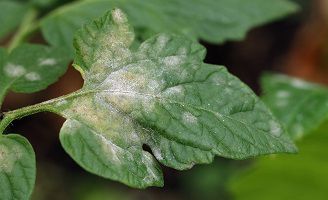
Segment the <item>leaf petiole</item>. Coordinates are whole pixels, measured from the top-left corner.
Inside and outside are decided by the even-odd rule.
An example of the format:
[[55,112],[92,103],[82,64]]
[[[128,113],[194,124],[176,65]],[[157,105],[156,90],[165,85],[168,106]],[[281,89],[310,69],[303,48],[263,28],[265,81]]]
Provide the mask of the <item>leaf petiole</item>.
[[56,104],[60,102],[65,101],[71,98],[85,94],[85,93],[77,91],[70,94],[59,97],[46,101],[33,105],[17,109],[12,111],[6,112],[3,113],[3,118],[0,122],[0,135],[4,133],[5,130],[14,120],[23,118],[24,117],[38,113],[43,112],[50,112],[54,113],[59,114],[56,109],[57,108]]
[[31,7],[27,12],[24,17],[23,21],[22,21],[18,30],[14,36],[13,37],[9,44],[8,49],[9,53],[11,51],[24,41],[31,33],[38,29],[39,25],[38,26],[38,21],[36,20],[38,13],[37,9]]

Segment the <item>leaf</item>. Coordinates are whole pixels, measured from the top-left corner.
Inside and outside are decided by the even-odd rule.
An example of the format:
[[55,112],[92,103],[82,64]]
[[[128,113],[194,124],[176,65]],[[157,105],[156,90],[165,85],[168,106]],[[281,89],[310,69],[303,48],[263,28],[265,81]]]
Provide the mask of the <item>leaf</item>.
[[281,121],[288,131],[292,138],[298,139],[309,133],[313,130],[320,126],[322,122],[328,119],[328,88],[315,84],[303,81],[303,80],[282,75],[271,74],[263,76],[262,81],[262,85],[264,92],[263,99],[279,120]]
[[284,0],[267,1],[259,0],[192,0],[168,0],[164,1],[160,0],[128,0],[124,1],[110,0],[85,0],[66,5],[53,12],[44,19],[41,24],[42,31],[44,36],[49,43],[56,46],[64,46],[73,52],[72,42],[74,32],[83,24],[91,19],[97,17],[106,11],[117,7],[122,8],[128,15],[133,26],[140,30],[138,37],[140,37],[144,34],[153,33],[167,32],[183,34],[189,37],[201,39],[215,43],[221,43],[227,40],[240,40],[244,38],[247,31],[254,27],[279,18],[296,11],[298,7],[294,3]]
[[7,34],[19,25],[19,24],[27,10],[27,8],[26,4],[7,0],[9,1],[0,1],[0,6],[1,10],[0,15],[0,25],[1,23],[0,32],[0,38],[4,37]]
[[143,145],[148,145],[159,162],[165,165],[179,170],[188,169],[199,163],[210,163],[215,155],[236,159],[242,159],[265,154],[284,152],[295,152],[296,148],[283,131],[270,112],[252,91],[223,67],[203,63],[206,49],[197,43],[179,36],[161,34],[144,41],[136,51],[128,49],[133,42],[134,35],[125,15],[117,9],[86,26],[78,32],[75,38],[76,57],[74,66],[81,72],[85,80],[83,88],[55,105],[52,111],[59,113],[67,119],[62,128],[60,138],[62,145],[75,161],[87,170],[101,176],[122,182],[133,187],[144,188],[150,186],[161,186],[163,182],[160,168],[153,156],[142,148]]
[[306,200],[310,199],[323,200],[327,199],[328,183],[328,158],[327,160],[328,148],[327,144],[328,142],[328,123],[324,123],[320,128],[308,135],[301,141],[297,143],[300,150],[300,153],[294,156],[285,156],[281,155],[272,157],[268,157],[260,159],[253,165],[253,167],[235,176],[231,181],[230,186],[230,190],[233,194],[235,200],[278,200],[276,199],[285,200],[289,199]]
[[23,137],[19,135],[13,134],[0,136],[0,199],[7,200],[11,199],[14,200],[28,200],[33,190],[36,175],[36,171],[35,154],[32,147],[28,141]]
[[0,103],[8,90],[11,90],[15,92],[26,93],[30,93],[42,90],[51,84],[57,81],[60,76],[64,74],[68,66],[69,58],[62,49],[48,47],[41,45],[24,44],[13,50],[9,56],[3,49],[0,52],[0,78],[1,82],[0,89]]

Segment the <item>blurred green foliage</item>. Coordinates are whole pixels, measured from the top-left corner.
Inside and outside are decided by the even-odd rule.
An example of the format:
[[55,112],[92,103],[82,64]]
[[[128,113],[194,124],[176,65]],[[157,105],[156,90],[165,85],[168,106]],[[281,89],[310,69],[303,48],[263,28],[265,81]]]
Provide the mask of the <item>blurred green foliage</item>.
[[328,155],[328,123],[324,123],[321,127],[314,131],[297,144],[300,150],[299,155],[290,156],[282,155],[270,156],[260,159],[249,169],[237,175],[232,179],[230,187],[231,191],[237,200],[278,200],[288,200],[290,199],[305,200],[313,199],[318,200],[323,200],[327,199],[328,189]]

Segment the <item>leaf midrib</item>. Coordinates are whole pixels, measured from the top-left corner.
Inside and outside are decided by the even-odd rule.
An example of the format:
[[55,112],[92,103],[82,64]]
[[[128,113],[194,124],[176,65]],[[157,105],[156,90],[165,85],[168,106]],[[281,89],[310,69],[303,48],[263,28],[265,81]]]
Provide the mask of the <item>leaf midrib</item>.
[[[287,143],[279,137],[268,133],[251,125],[233,118],[227,115],[224,115],[220,113],[201,107],[186,103],[172,100],[172,99],[165,98],[162,96],[154,95],[154,94],[135,92],[131,91],[111,90],[90,90],[86,91],[80,91],[77,96],[82,96],[91,94],[100,93],[109,93],[107,92],[114,93],[119,93],[122,95],[128,95],[145,97],[149,97],[161,100],[165,100],[172,104],[179,104],[184,106],[188,106],[196,109],[205,111],[211,113],[215,116],[216,116],[219,121],[224,125],[224,121],[222,121],[222,117],[232,120],[244,125],[245,127],[249,127],[258,131],[266,134],[274,139],[284,143],[285,144],[290,144],[288,143]],[[240,135],[236,134],[236,136],[240,138],[250,144],[256,147],[253,143],[247,140]],[[263,148],[265,148],[261,145],[257,147]],[[128,115],[127,115],[130,119],[132,117]],[[209,151],[206,149],[201,149],[204,150]],[[198,148],[200,147],[195,147]]]

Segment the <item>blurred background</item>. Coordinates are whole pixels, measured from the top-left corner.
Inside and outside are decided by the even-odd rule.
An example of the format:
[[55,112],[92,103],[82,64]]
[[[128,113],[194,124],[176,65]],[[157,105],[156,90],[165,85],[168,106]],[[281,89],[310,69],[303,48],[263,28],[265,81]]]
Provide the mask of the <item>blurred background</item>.
[[[12,132],[18,132],[27,137],[35,149],[37,160],[37,176],[36,187],[32,200],[120,200],[175,199],[179,200],[190,199],[216,200],[245,199],[327,199],[328,195],[328,145],[327,126],[324,125],[313,134],[298,143],[300,150],[300,155],[294,156],[281,156],[273,162],[271,156],[255,162],[254,160],[238,161],[217,158],[213,164],[204,166],[196,166],[190,170],[181,172],[162,166],[165,176],[165,188],[151,188],[144,190],[136,190],[115,182],[90,174],[79,167],[63,150],[58,139],[58,134],[64,119],[50,113],[41,113],[16,121],[12,125]],[[286,18],[251,30],[243,41],[235,42],[228,42],[218,45],[201,42],[208,50],[206,62],[216,64],[225,65],[231,73],[237,76],[259,94],[262,92],[259,86],[259,76],[266,71],[276,71],[295,76],[311,81],[328,85],[328,0],[295,0],[301,7],[300,11]],[[10,93],[6,98],[3,107],[3,112],[39,102],[75,91],[82,86],[83,81],[78,72],[70,66],[67,73],[55,84],[43,91],[31,95]],[[31,40],[37,42],[44,42],[40,33]],[[69,1],[58,1],[58,5]],[[6,43],[6,39],[2,43]]]

